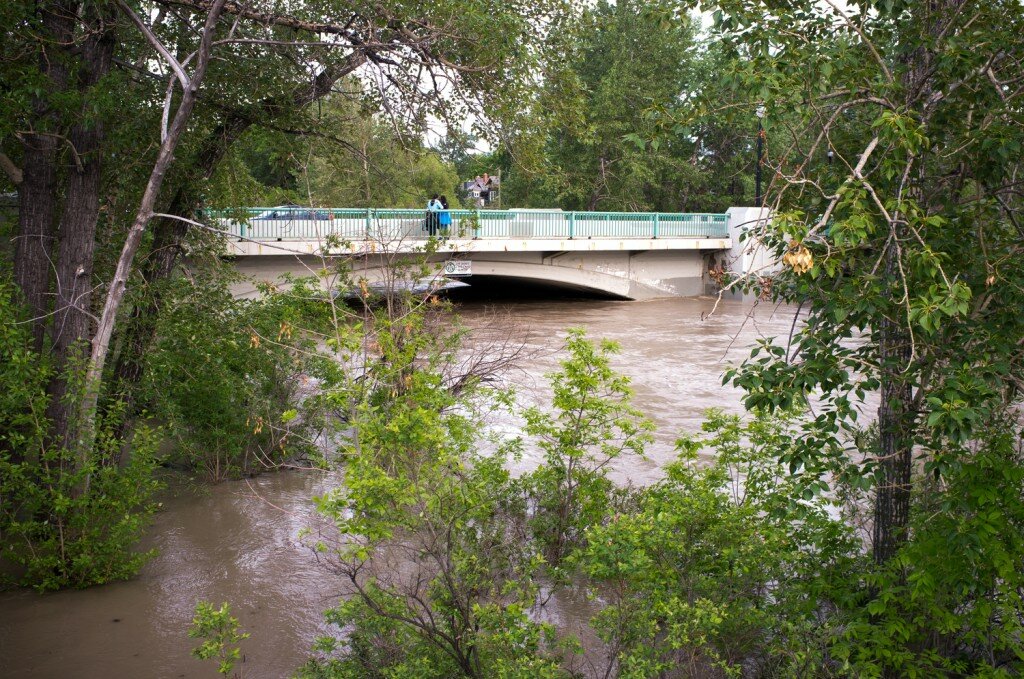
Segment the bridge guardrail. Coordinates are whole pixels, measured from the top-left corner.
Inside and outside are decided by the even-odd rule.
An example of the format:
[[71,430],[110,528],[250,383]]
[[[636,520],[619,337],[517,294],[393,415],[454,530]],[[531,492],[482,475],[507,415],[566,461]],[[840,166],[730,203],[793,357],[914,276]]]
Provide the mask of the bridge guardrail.
[[[723,213],[679,213],[567,212],[556,210],[472,210],[454,209],[449,211],[453,220],[446,235],[455,238],[513,239],[545,238],[572,239],[607,238],[728,238],[728,216]],[[274,208],[241,208],[225,210],[207,210],[204,215],[235,237],[257,240],[320,240],[331,234],[348,241],[427,239],[426,211],[415,209],[331,208],[278,207]]]

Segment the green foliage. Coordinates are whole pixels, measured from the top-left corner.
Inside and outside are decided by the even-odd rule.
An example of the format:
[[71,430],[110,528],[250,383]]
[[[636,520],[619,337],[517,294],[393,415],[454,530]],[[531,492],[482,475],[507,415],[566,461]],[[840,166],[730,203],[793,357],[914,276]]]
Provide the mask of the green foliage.
[[382,360],[372,380],[376,385],[354,411],[344,486],[317,500],[320,511],[336,525],[340,540],[336,546],[321,538],[313,546],[324,553],[349,587],[348,600],[326,614],[329,620],[347,631],[344,645],[324,639],[317,650],[338,655],[311,661],[303,670],[303,677],[410,677],[497,676],[506,677],[559,676],[551,628],[529,616],[539,586],[530,578],[541,562],[517,527],[515,517],[523,512],[523,502],[509,476],[503,451],[484,457],[474,451],[480,429],[468,391],[458,397],[441,387],[439,374],[416,360],[425,351],[423,332],[407,314],[400,333],[382,333]]
[[566,345],[569,356],[561,363],[561,370],[550,376],[553,388],[552,412],[536,407],[527,409],[525,433],[535,439],[544,455],[544,462],[523,480],[534,506],[530,523],[531,528],[543,547],[547,560],[556,567],[573,550],[583,545],[586,530],[602,521],[609,514],[614,486],[607,476],[609,464],[626,452],[643,457],[645,444],[651,441],[652,424],[630,405],[629,378],[613,372],[609,360],[618,349],[614,343],[605,340],[599,347],[586,339],[582,329],[570,330]]
[[300,328],[315,328],[324,310],[321,303],[311,303],[315,293],[301,282],[285,293],[266,288],[254,299],[236,299],[230,290],[230,280],[200,272],[194,278],[175,280],[158,329],[158,340],[148,357],[146,390],[151,415],[164,422],[175,444],[174,455],[181,463],[215,481],[257,471],[309,452],[307,422],[297,414],[301,406],[301,387],[311,340]]
[[581,210],[643,210],[713,212],[741,203],[749,181],[744,175],[748,132],[720,124],[711,117],[692,121],[690,113],[696,93],[720,92],[718,80],[725,62],[716,46],[699,44],[691,17],[676,2],[598,2],[562,24],[548,36],[550,54],[544,62],[544,81],[526,120],[509,121],[503,146],[491,161],[502,166],[506,180],[503,195],[508,204]]
[[413,136],[397,135],[393,126],[375,115],[359,102],[366,95],[357,81],[351,81],[340,91],[303,115],[302,125],[310,129],[328,131],[324,134],[297,136],[274,131],[254,130],[241,140],[230,163],[224,164],[215,182],[224,194],[211,197],[226,207],[237,206],[240,198],[262,205],[287,203],[312,204],[348,208],[369,207],[424,208],[432,194],[447,195],[455,205],[459,178],[453,167]]
[[[14,582],[41,590],[89,586],[129,578],[154,554],[132,551],[156,506],[151,497],[160,485],[154,477],[159,432],[141,427],[131,439],[132,451],[120,466],[108,463],[121,458],[125,443],[115,435],[119,425],[116,410],[103,420],[95,452],[83,466],[72,453],[47,442],[46,391],[49,375],[44,363],[30,348],[27,326],[14,324],[21,311],[12,301],[13,285],[0,281],[0,315],[8,320],[0,327],[0,418],[0,561],[16,566],[8,572]],[[84,479],[90,478],[88,489],[83,492]]]
[[238,620],[230,615],[230,606],[225,601],[218,610],[209,602],[199,601],[196,606],[194,617],[188,633],[189,638],[206,640],[193,650],[191,655],[201,660],[213,659],[218,662],[218,672],[225,676],[230,675],[241,656],[239,643],[250,637],[248,633],[241,632]]
[[[1,558],[22,567],[17,583],[43,591],[70,587],[81,588],[131,578],[155,551],[139,552],[133,549],[157,506],[152,497],[160,486],[154,475],[158,437],[148,430],[140,429],[133,435],[131,455],[121,468],[95,462],[87,466],[77,465],[74,456],[59,448],[47,448],[37,462],[14,462],[8,453],[0,454],[0,495],[4,500],[0,521],[4,550]],[[106,455],[116,454],[123,443],[106,432],[97,452]],[[89,492],[83,496],[79,490],[86,476],[90,477]]]
[[908,677],[947,675],[998,677],[1017,676],[1024,665],[1024,652],[1021,647],[1024,576],[1020,565],[1024,556],[1024,459],[1021,438],[1011,421],[992,422],[972,445],[948,453],[953,461],[943,474],[941,483],[923,479],[911,523],[914,537],[894,563],[868,575],[868,585],[881,594],[853,612],[833,655],[847,662],[858,676],[881,676],[882,670]]
[[[1020,253],[1019,200],[1004,197],[1007,178],[1019,170],[1019,157],[994,153],[994,147],[1023,143],[1021,111],[999,92],[981,66],[987,58],[977,41],[997,40],[1004,50],[991,74],[997,80],[1016,71],[1003,59],[1024,49],[1020,34],[1024,19],[1015,3],[991,3],[975,16],[964,17],[948,7],[894,3],[851,3],[851,8],[866,9],[863,27],[857,30],[836,11],[813,10],[809,3],[795,3],[764,21],[763,13],[744,2],[716,2],[718,36],[737,57],[726,77],[736,91],[751,91],[768,105],[767,125],[781,125],[817,145],[812,151],[775,152],[770,161],[780,172],[772,193],[778,196],[771,226],[755,234],[775,256],[782,256],[795,240],[807,248],[814,264],[806,273],[787,268],[770,278],[770,291],[760,285],[769,278],[749,281],[754,289],[803,306],[808,316],[787,347],[766,345],[730,377],[745,390],[749,408],[785,408],[812,394],[822,399],[818,416],[802,439],[807,447],[795,461],[798,468],[835,453],[855,426],[858,403],[884,383],[914,391],[912,413],[900,426],[904,440],[924,445],[930,470],[948,442],[967,442],[1014,397],[1024,369],[1016,339],[1022,334],[1020,268],[1005,265]],[[792,192],[780,178],[798,172],[821,191]],[[915,63],[940,53],[944,68],[932,70]],[[984,124],[970,113],[980,108],[989,112]],[[859,473],[872,478],[875,469],[869,463]],[[928,91],[950,93],[927,101]],[[826,148],[836,157],[831,165],[824,159]],[[864,158],[861,176],[851,171]],[[971,29],[961,34],[960,24],[969,20]]]
[[[878,565],[865,572],[863,587],[850,587],[842,612],[850,617],[833,654],[856,676],[1006,676],[1019,673],[1021,603],[1015,593],[1017,577],[996,564],[1021,563],[1018,416],[1024,371],[1021,267],[1007,265],[1020,256],[1022,202],[1010,187],[1020,170],[1020,156],[1008,150],[1024,144],[1020,92],[1012,88],[1024,50],[1024,17],[1018,2],[993,2],[966,13],[964,3],[854,2],[825,8],[807,1],[775,5],[772,12],[741,0],[716,2],[716,33],[737,58],[724,79],[734,91],[767,106],[768,137],[786,137],[788,148],[770,145],[772,224],[749,234],[787,265],[779,272],[748,281],[750,290],[801,306],[806,314],[788,342],[765,341],[729,379],[744,389],[748,408],[772,411],[813,399],[815,413],[780,459],[803,476],[803,491],[813,496],[830,477],[840,493],[872,493],[853,507],[862,515],[873,498],[871,549]],[[878,394],[878,426],[865,437],[856,420]],[[809,268],[792,265],[797,252]]]
[[[764,417],[744,425],[737,417],[710,410],[705,426],[706,437],[680,440],[681,460],[667,467],[667,479],[636,492],[634,509],[588,531],[586,547],[574,558],[609,604],[592,622],[617,659],[619,677],[693,676],[741,676],[745,667],[756,667],[766,676],[809,676],[827,670],[827,644],[836,631],[834,620],[821,621],[821,614],[832,607],[829,597],[842,591],[859,559],[849,529],[829,515],[827,505],[794,499],[795,483],[777,461],[778,448],[789,446],[793,430],[787,421]],[[697,452],[706,448],[715,456],[709,465],[698,463]]]
[[[443,372],[459,336],[439,331],[434,306],[400,296],[389,305],[365,312],[373,327],[373,353],[352,380],[340,373],[324,398],[346,406],[345,483],[316,502],[334,528],[306,537],[347,586],[344,599],[326,615],[344,636],[322,639],[300,676],[335,677],[572,676],[577,653],[607,654],[616,677],[803,676],[927,676],[936,672],[1011,677],[1019,665],[1021,560],[1024,555],[1024,485],[1019,438],[1012,422],[994,425],[967,444],[950,443],[939,483],[930,467],[922,478],[911,524],[914,537],[888,565],[873,564],[856,529],[865,489],[855,467],[843,476],[803,458],[816,420],[761,406],[751,421],[710,410],[701,435],[679,439],[680,460],[666,467],[666,479],[640,490],[617,490],[606,475],[608,465],[625,453],[642,454],[651,427],[629,403],[628,381],[610,368],[615,345],[592,343],[578,329],[570,332],[562,368],[552,376],[553,405],[527,410],[525,432],[545,454],[536,470],[513,480],[506,466],[525,443],[517,439],[481,454],[480,392],[446,390]],[[570,585],[585,584],[603,606],[591,622],[603,646],[584,648],[546,620],[544,602]],[[878,430],[856,432],[857,446],[874,446]],[[770,341],[762,347],[766,367],[777,355]],[[354,335],[336,345],[355,353]],[[825,457],[840,460],[839,447]]]

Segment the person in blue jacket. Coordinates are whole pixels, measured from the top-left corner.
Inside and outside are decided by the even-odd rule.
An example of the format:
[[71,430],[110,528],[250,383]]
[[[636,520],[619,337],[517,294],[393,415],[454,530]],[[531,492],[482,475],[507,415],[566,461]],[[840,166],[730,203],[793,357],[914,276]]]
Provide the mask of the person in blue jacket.
[[449,205],[446,196],[441,195],[439,199],[442,208],[439,214],[439,226],[442,237],[448,238],[450,226],[452,222],[452,218],[449,209]]

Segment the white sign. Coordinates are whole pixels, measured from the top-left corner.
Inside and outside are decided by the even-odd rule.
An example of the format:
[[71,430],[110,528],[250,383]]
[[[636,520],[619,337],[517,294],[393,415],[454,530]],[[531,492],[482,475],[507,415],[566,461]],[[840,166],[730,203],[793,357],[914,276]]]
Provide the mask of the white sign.
[[471,260],[448,260],[444,266],[444,276],[468,276],[472,275],[472,267]]

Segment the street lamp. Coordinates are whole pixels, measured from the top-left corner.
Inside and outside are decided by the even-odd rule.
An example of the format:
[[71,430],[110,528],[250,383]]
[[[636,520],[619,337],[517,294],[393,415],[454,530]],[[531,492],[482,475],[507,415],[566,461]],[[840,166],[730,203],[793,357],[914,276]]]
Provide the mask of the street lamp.
[[756,144],[757,162],[755,174],[755,206],[759,208],[763,207],[762,182],[763,146],[764,138],[763,119],[766,111],[765,106],[762,104],[757,106],[755,111],[758,121],[758,127]]

